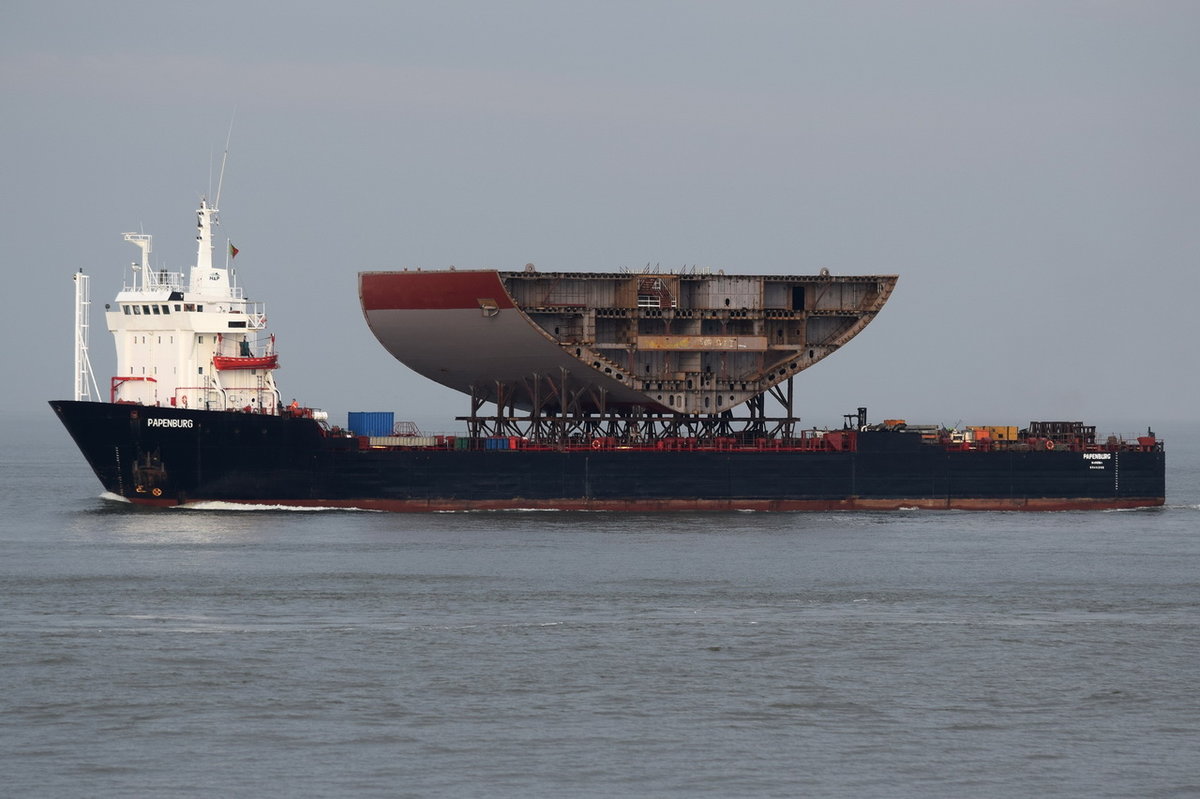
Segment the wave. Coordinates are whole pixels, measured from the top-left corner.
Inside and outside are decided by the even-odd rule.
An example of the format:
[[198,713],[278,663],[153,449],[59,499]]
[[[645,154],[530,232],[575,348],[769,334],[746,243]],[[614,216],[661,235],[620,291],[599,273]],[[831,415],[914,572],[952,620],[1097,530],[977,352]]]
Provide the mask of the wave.
[[1107,513],[1112,512],[1118,513],[1129,512],[1159,512],[1165,509],[1200,509],[1200,505],[1167,505],[1165,506],[1146,506],[1126,508],[1109,508],[1102,511]]
[[300,512],[335,512],[339,511],[354,512],[381,512],[369,509],[350,507],[320,506],[297,506],[277,504],[261,504],[218,501],[199,501],[186,503],[171,507],[175,509],[210,511],[277,511]]
[[99,498],[105,501],[132,504],[127,498],[108,491],[104,491],[99,496]]

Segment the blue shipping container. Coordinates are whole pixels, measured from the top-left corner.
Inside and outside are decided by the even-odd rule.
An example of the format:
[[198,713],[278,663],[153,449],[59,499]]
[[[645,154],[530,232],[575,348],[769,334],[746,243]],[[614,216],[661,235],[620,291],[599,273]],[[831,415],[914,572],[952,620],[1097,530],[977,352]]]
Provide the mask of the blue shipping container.
[[347,428],[360,436],[391,436],[394,428],[394,412],[387,412],[348,412],[348,419]]

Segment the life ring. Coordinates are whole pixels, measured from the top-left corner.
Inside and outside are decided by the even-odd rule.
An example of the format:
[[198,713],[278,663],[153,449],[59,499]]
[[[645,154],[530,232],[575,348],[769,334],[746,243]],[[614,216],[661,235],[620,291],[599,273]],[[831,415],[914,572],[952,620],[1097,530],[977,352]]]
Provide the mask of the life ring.
[[1052,440],[1047,440],[1045,448],[1049,451],[1055,449],[1055,444]]
[[162,489],[158,487],[154,487],[152,491],[153,496],[158,497],[162,495]]
[[186,407],[188,406],[188,399],[186,394],[182,396],[181,401],[183,406]]
[[602,449],[602,443],[600,439],[594,439],[591,445],[592,449],[597,450]]

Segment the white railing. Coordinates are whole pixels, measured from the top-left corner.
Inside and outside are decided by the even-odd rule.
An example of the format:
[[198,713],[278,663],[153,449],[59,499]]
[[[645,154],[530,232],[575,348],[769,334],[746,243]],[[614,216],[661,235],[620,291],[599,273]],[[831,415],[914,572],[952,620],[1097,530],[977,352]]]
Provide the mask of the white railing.
[[[132,283],[126,283],[123,287],[123,291],[140,291],[177,290],[182,291],[184,287],[184,274],[179,272],[169,272],[165,270],[146,270],[139,281],[136,272]],[[135,267],[141,271],[143,267]]]
[[265,303],[248,303],[245,307],[245,314],[247,318],[247,327],[251,329],[265,329],[267,322]]

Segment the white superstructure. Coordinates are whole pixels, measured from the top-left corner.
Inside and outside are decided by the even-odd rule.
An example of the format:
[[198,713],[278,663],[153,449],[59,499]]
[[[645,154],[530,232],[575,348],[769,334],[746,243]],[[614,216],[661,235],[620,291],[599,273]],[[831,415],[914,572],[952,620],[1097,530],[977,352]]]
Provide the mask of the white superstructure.
[[183,274],[150,267],[151,235],[127,233],[123,237],[141,250],[140,260],[132,264],[132,276],[106,314],[108,329],[114,334],[117,352],[117,372],[111,380],[111,401],[153,405],[277,414],[282,402],[272,374],[278,366],[273,337],[266,332],[265,304],[250,302],[236,283],[228,262],[236,252],[231,246],[224,266],[213,264],[213,231],[218,211],[202,199],[197,214],[197,259],[186,282]]

